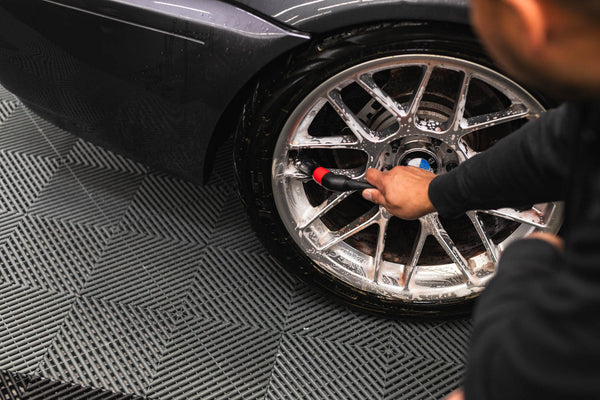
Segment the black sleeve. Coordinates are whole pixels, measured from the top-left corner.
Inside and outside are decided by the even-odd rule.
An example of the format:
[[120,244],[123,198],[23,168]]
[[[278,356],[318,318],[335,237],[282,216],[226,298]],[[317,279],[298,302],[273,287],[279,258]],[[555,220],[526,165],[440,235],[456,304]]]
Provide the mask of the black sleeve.
[[538,119],[528,123],[516,131],[501,140],[489,149],[468,160],[450,172],[435,178],[429,186],[429,197],[439,214],[443,216],[456,216],[468,210],[481,209],[492,209],[502,207],[514,207],[541,202],[563,200],[566,181],[565,166],[571,143],[572,129],[569,120],[573,118],[571,106],[564,105],[559,108],[546,112]]
[[[474,313],[474,325],[464,385],[466,400],[567,399],[571,400],[600,399],[600,262],[597,243],[575,256],[562,254],[544,240],[526,239],[510,245],[503,255],[496,276],[482,295]],[[566,260],[572,260],[580,264],[574,265]]]
[[566,250],[560,252],[547,242],[537,239],[524,239],[511,244],[502,254],[495,276],[480,297],[473,316],[473,328],[464,385],[466,400],[497,400],[562,399],[577,400],[600,399],[600,162],[596,154],[600,141],[600,107],[580,114],[590,121],[582,121],[571,128],[574,146],[570,150],[571,163],[565,167],[570,185],[566,201],[567,227],[563,232]]

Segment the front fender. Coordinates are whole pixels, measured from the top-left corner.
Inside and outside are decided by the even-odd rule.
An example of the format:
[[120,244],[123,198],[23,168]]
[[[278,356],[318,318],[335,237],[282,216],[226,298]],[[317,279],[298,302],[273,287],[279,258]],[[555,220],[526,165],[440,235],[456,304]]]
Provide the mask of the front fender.
[[173,173],[198,183],[203,179],[204,160],[212,135],[224,133],[215,131],[218,122],[228,105],[246,83],[271,60],[309,40],[309,36],[283,27],[246,10],[219,0],[173,0],[165,1],[143,0],[0,0],[0,82],[35,112],[59,126],[79,136],[144,163]]
[[469,0],[321,0],[237,0],[237,3],[241,3],[259,12],[293,28],[312,33],[324,33],[355,25],[373,23],[384,21],[404,21],[408,20],[448,22],[465,24],[469,24]]

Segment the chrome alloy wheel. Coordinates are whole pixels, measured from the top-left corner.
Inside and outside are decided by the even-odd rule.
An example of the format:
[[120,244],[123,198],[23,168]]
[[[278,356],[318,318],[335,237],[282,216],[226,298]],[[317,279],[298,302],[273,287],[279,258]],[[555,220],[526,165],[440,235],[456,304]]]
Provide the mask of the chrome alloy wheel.
[[397,165],[408,165],[413,159],[426,159],[436,174],[443,174],[492,145],[527,121],[538,117],[544,110],[541,104],[523,88],[495,71],[471,62],[451,57],[432,55],[399,55],[369,61],[338,73],[312,91],[293,111],[283,129],[275,148],[271,178],[276,207],[287,230],[298,246],[325,272],[360,290],[375,294],[386,299],[417,303],[444,303],[469,298],[481,291],[493,275],[498,257],[507,244],[535,230],[558,231],[562,218],[562,207],[557,203],[530,205],[522,208],[470,212],[456,220],[444,220],[434,213],[413,221],[404,221],[390,215],[385,208],[366,202],[357,192],[335,193],[325,190],[298,169],[298,160],[308,156],[334,172],[362,180],[368,168],[390,169]]

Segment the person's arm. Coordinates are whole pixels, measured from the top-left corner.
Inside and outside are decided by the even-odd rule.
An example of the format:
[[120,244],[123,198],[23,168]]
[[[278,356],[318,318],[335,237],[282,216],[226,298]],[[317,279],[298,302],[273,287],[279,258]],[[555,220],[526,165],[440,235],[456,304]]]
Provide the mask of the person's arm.
[[572,140],[569,135],[573,128],[569,126],[572,113],[569,106],[566,105],[544,114],[538,119],[527,124],[482,153],[464,162],[450,172],[436,177],[433,173],[424,171],[414,167],[396,167],[389,171],[383,172],[370,168],[366,175],[367,181],[378,189],[363,190],[363,198],[384,206],[393,214],[404,219],[414,219],[431,212],[436,211],[443,216],[455,216],[472,209],[489,209],[513,206],[520,206],[546,201],[563,199],[567,158]]
[[435,178],[429,186],[428,195],[437,212],[445,216],[454,216],[468,210],[479,209],[492,209],[502,207],[514,207],[541,202],[560,200],[564,199],[569,148],[573,142],[571,121],[577,114],[569,105],[564,105],[559,108],[549,111],[501,140],[489,149],[466,161],[453,171]]
[[[598,114],[589,109],[584,115],[588,122],[573,125],[573,143],[579,144],[570,151],[581,160],[581,164],[572,163],[568,177],[572,182],[567,201],[568,225],[563,232],[565,236],[564,247],[561,240],[551,235],[538,233],[535,239],[526,239],[515,242],[503,252],[494,277],[479,299],[473,318],[473,329],[464,385],[465,400],[524,399],[600,399],[600,255],[600,165],[596,160],[595,149],[598,142]],[[582,169],[573,168],[580,164]]]
[[481,296],[474,314],[473,330],[464,385],[465,400],[546,399],[600,399],[600,336],[600,253],[597,248],[600,228],[594,221],[581,228],[588,239],[564,253],[551,241],[542,238],[526,239],[516,242],[503,253],[496,276]]

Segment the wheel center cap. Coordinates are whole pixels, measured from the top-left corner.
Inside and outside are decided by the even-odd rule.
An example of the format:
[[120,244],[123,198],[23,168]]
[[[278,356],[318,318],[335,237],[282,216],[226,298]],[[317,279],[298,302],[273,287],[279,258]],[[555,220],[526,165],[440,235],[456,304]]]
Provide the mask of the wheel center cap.
[[417,167],[435,173],[437,172],[440,164],[437,156],[433,150],[427,147],[416,147],[409,149],[407,149],[397,158],[396,165]]
[[417,157],[409,160],[407,163],[408,166],[413,166],[427,171],[432,172],[432,168],[430,163],[425,159],[423,158]]

